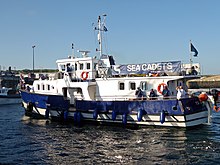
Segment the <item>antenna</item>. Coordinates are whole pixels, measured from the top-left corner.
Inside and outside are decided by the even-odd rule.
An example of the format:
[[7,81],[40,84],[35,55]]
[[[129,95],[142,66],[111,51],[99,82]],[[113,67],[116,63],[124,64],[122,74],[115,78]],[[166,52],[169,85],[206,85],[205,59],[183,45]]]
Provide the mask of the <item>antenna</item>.
[[82,54],[83,58],[88,57],[87,54],[91,52],[89,51],[83,50],[79,50],[76,52],[80,52]]
[[72,42],[72,58],[74,58],[74,44]]

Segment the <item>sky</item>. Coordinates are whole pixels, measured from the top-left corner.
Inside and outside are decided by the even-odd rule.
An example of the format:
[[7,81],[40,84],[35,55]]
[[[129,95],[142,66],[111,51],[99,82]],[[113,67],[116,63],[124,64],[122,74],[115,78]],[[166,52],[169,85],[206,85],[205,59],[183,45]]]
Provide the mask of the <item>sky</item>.
[[220,1],[218,0],[117,0],[0,0],[0,65],[2,70],[6,69],[10,66],[14,69],[33,69],[33,50],[32,46],[35,45],[34,52],[34,63],[35,69],[56,69],[56,60],[65,58],[72,53],[72,49],[71,44],[74,43],[74,52],[75,56],[79,55],[77,50],[87,50],[91,51],[90,56],[94,56],[97,54],[95,50],[97,47],[97,38],[94,32],[93,23],[97,23],[97,19],[99,15],[107,14],[106,21],[107,32],[104,45],[106,53],[114,56],[117,64],[136,64],[156,62],[174,61],[179,60],[185,63],[189,63],[190,57],[190,51],[189,46],[190,40],[199,53],[197,57],[192,57],[193,63],[200,63],[202,74],[220,74],[219,60],[220,48]]

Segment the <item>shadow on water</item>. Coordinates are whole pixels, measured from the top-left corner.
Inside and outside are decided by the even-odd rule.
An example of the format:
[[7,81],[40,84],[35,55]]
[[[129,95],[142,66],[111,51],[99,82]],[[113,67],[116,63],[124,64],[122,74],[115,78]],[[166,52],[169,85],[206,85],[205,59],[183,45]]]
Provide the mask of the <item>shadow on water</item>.
[[218,122],[219,114],[213,114],[213,124],[190,129],[153,127],[145,127],[137,129],[124,128],[117,126],[90,125],[86,124],[80,127],[77,127],[71,124],[67,124],[45,120],[34,119],[24,116],[23,112],[20,108],[16,107],[8,110],[11,116],[5,117],[0,117],[1,130],[5,131],[0,134],[0,140],[4,143],[0,145],[0,163],[31,164],[215,164],[220,162],[219,148],[220,148],[219,124]]

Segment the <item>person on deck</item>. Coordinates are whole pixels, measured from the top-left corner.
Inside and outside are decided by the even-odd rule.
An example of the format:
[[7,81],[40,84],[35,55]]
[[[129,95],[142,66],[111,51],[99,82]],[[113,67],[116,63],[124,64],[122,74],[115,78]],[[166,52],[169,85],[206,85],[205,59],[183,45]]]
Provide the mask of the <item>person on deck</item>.
[[140,100],[141,98],[142,100],[143,95],[143,91],[139,88],[141,87],[138,87],[135,93],[136,97],[136,99]]
[[178,99],[182,98],[186,96],[186,92],[185,91],[182,87],[183,86],[180,86],[176,88],[177,92],[177,99],[180,100]]
[[212,89],[211,92],[212,97],[213,96],[214,103],[214,107],[213,107],[215,111],[216,109],[217,113],[219,110],[219,106],[218,108],[217,102],[219,98],[219,91],[216,89]]
[[197,75],[198,73],[195,68],[196,67],[192,66],[191,71],[191,75]]
[[71,72],[72,70],[72,69],[69,63],[66,65],[66,70],[67,72]]
[[149,96],[151,100],[155,99],[157,96],[154,90],[152,88],[149,95]]
[[167,86],[165,86],[162,92],[162,94],[165,98],[166,97],[170,96],[170,92]]
[[31,89],[30,86],[27,86],[26,89],[29,93]]

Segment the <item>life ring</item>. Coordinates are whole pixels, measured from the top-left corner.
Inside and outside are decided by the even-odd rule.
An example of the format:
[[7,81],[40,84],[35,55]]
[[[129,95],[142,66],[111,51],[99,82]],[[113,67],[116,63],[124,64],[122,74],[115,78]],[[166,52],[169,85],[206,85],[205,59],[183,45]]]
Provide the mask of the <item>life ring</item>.
[[168,86],[164,83],[160,83],[157,88],[157,91],[161,94],[162,94],[161,87],[163,87],[163,90],[165,86]]
[[87,80],[88,76],[88,72],[82,72],[81,75],[82,80]]

